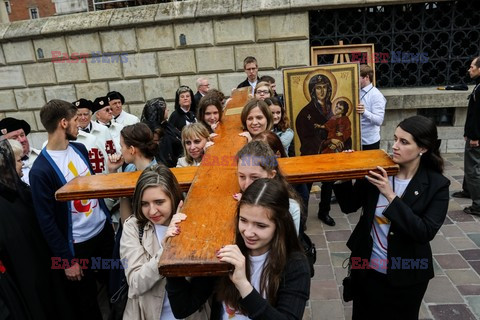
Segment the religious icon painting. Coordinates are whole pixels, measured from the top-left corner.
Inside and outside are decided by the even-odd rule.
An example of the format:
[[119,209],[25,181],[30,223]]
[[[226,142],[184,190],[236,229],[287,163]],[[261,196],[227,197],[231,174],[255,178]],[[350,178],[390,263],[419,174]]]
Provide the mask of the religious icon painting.
[[359,102],[359,67],[357,62],[298,68],[288,68],[283,70],[284,85],[285,87],[284,94],[286,113],[291,121],[291,125],[295,132],[295,149],[296,155],[307,155],[335,153],[350,149],[361,150],[360,122],[359,117],[355,110],[356,106]]

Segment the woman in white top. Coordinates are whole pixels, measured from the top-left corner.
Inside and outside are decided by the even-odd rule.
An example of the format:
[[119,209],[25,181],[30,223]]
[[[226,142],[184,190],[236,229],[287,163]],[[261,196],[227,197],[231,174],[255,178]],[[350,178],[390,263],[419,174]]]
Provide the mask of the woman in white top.
[[210,137],[210,134],[207,128],[201,123],[195,123],[187,125],[183,128],[182,133],[182,142],[185,156],[178,159],[177,167],[199,166],[202,160],[205,151],[209,146],[213,145],[213,142],[209,141]]
[[282,105],[280,101],[275,97],[264,99],[273,115],[273,126],[272,131],[277,134],[281,141],[285,149],[285,153],[289,155],[289,149],[294,137],[294,132],[289,126],[289,122],[288,118],[285,113],[285,109]]
[[[158,267],[159,260],[163,250],[166,239],[178,234],[179,230],[176,224],[181,221],[186,219],[186,215],[177,212],[182,204],[182,195],[177,180],[173,174],[166,166],[159,164],[145,169],[138,179],[133,196],[133,206],[134,214],[125,221],[123,234],[121,239],[120,252],[121,259],[125,262],[125,273],[129,287],[127,304],[124,312],[123,319],[144,319],[148,320],[155,319],[175,319],[173,315],[165,288],[165,278],[159,274]],[[188,318],[199,319],[208,319],[202,307],[203,312],[197,312]]]
[[[123,171],[128,172],[139,171],[156,164],[155,156],[157,149],[157,145],[153,140],[153,134],[149,127],[144,123],[137,123],[135,124],[126,126],[121,130],[120,143],[120,154],[113,154],[109,155],[107,164],[109,173],[115,173],[125,162],[127,165]],[[122,198],[120,204],[120,217],[122,222],[128,218],[132,212],[130,200],[129,198]]]

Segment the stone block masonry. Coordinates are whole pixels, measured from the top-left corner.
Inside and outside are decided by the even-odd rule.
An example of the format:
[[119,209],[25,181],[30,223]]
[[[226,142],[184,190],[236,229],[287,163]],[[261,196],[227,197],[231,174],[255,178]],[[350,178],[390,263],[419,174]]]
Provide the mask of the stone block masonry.
[[[39,110],[45,102],[55,98],[73,101],[81,98],[94,99],[112,90],[120,91],[126,98],[126,109],[139,115],[147,99],[163,96],[171,112],[178,85],[186,84],[196,91],[195,81],[199,76],[208,77],[211,87],[220,89],[228,97],[232,89],[247,78],[242,68],[245,56],[255,56],[259,63],[259,75],[270,75],[276,79],[278,93],[283,93],[283,68],[310,65],[309,22],[308,10],[337,6],[380,5],[403,1],[391,0],[334,1],[292,0],[214,0],[210,1],[192,0],[50,17],[42,19],[22,21],[0,25],[0,118],[13,115],[31,122],[35,142],[45,136],[44,129],[39,121]],[[455,95],[417,96],[404,91],[399,93],[391,94],[388,98],[395,107],[389,107],[382,133],[389,134],[394,122],[400,117],[416,113],[415,107],[428,108],[443,106],[455,107],[460,110],[453,129],[441,131],[444,138],[450,142],[444,148],[454,150],[460,145],[456,138],[456,131],[464,125],[466,100]]]

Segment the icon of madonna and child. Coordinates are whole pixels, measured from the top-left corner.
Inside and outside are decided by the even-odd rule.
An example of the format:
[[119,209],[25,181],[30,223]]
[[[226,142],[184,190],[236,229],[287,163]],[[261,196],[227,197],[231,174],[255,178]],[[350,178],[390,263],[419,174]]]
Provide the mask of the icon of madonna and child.
[[306,76],[303,87],[305,96],[310,101],[301,109],[296,118],[295,125],[297,134],[301,144],[300,149],[301,155],[309,155],[341,152],[348,149],[352,149],[352,126],[349,116],[355,108],[349,98],[343,96],[335,97],[337,86],[337,81],[333,74],[325,70],[321,73],[317,73],[311,76]]

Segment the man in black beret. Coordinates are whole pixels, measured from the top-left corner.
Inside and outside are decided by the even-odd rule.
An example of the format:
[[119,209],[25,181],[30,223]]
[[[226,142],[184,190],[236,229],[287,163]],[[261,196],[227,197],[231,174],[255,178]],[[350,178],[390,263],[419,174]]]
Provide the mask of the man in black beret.
[[123,128],[123,125],[114,121],[112,107],[110,106],[108,97],[104,96],[105,97],[98,97],[94,100],[92,112],[97,120],[92,123],[96,126],[100,126],[105,128],[108,130],[110,138],[106,143],[105,149],[107,154],[114,154],[118,151],[120,151],[120,132]]
[[124,126],[131,125],[140,122],[138,117],[127,112],[123,110],[123,104],[125,103],[125,99],[123,95],[116,91],[112,91],[107,94],[108,101],[109,99],[109,104],[112,109],[113,115],[115,122],[122,124]]
[[30,148],[29,141],[27,137],[31,130],[30,125],[24,120],[20,120],[12,117],[8,117],[0,120],[0,139],[12,139],[16,140],[20,142],[22,146],[24,151],[22,160],[23,162],[22,170],[23,174],[22,180],[29,185],[29,172],[35,160],[40,153],[40,150]]
[[106,162],[107,154],[105,150],[107,140],[112,140],[108,128],[97,123],[91,122],[92,114],[92,110],[94,106],[93,102],[82,98],[72,103],[77,107],[78,124],[79,132],[77,137],[77,141],[83,144],[87,148],[90,162],[95,173],[99,173],[106,172]]

